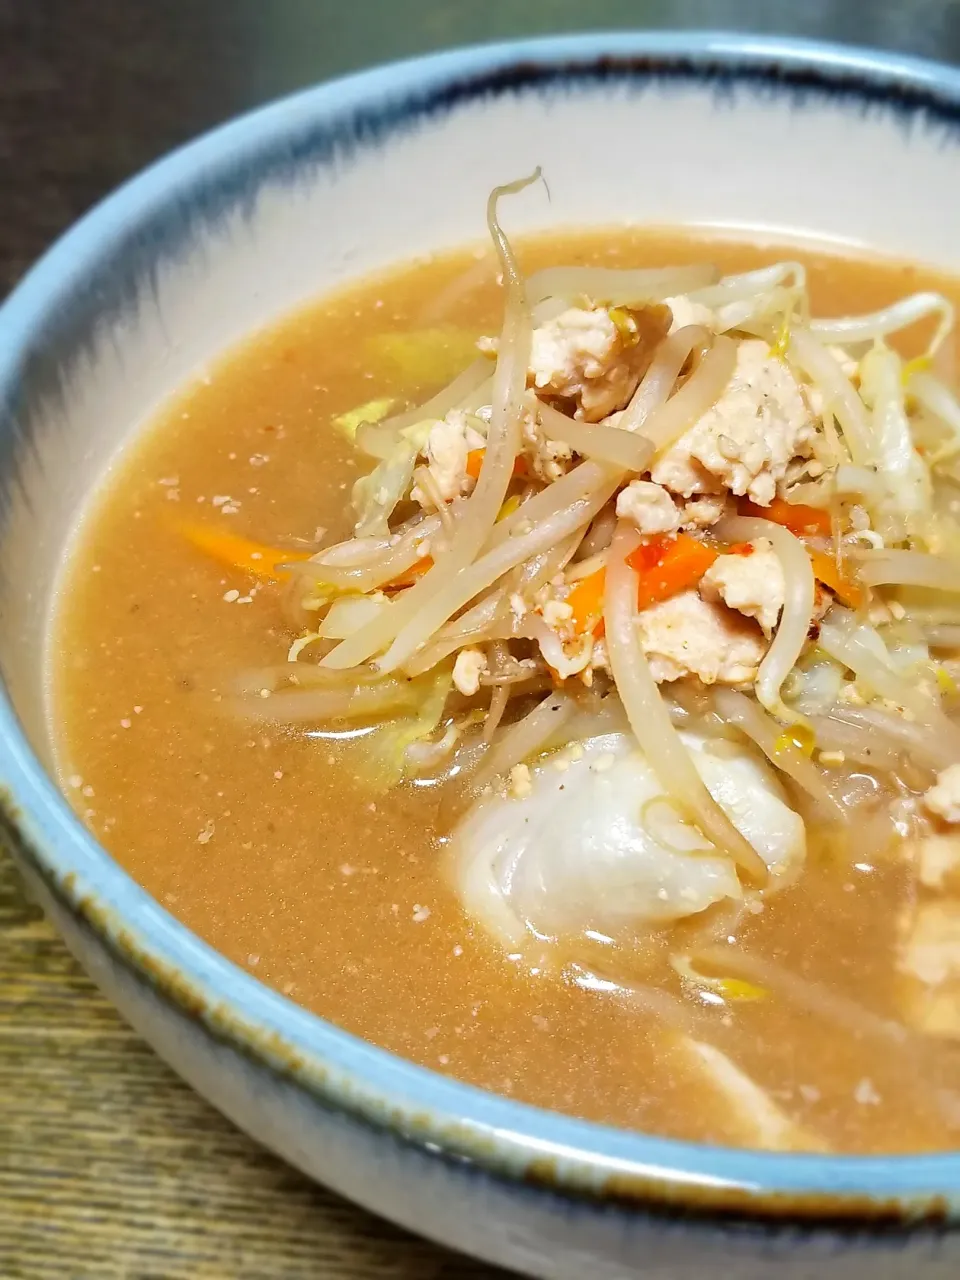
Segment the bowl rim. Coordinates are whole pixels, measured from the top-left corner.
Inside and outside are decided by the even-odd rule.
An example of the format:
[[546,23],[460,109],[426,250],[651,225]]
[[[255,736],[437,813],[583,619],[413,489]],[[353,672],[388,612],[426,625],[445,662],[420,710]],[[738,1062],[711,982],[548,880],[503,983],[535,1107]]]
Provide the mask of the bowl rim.
[[[0,693],[0,829],[64,909],[92,929],[120,962],[219,1040],[309,1091],[323,1106],[441,1157],[465,1161],[501,1179],[591,1200],[666,1210],[672,1206],[728,1214],[860,1222],[881,1217],[899,1223],[960,1217],[960,1155],[836,1156],[743,1151],[625,1131],[529,1106],[435,1073],[347,1033],[267,987],[202,942],[142,889],[83,827],[30,746],[4,688]],[[291,94],[220,125],[155,162],[95,206],[49,249],[0,307],[0,403],[9,403],[27,349],[65,292],[88,276],[113,237],[222,170],[302,131],[374,108],[420,115],[426,98],[518,67],[552,70],[561,78],[622,63],[624,75],[654,75],[659,63],[683,63],[694,77],[718,73],[749,78],[764,69],[801,87],[812,76],[815,90],[927,105],[960,119],[960,70],[922,59],[817,41],[705,31],[622,32],[612,31],[471,45],[362,70]]]

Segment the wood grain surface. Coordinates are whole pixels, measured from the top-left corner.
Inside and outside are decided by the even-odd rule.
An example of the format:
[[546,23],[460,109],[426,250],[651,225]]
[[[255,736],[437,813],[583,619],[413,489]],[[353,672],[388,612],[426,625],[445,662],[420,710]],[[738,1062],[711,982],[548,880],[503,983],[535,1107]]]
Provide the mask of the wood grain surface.
[[[323,1192],[258,1148],[178,1081],[100,997],[23,892],[9,862],[0,854],[0,1280],[493,1280],[499,1273],[414,1239]],[[646,26],[735,26],[846,39],[954,59],[960,51],[960,6],[950,0],[874,0],[863,6],[844,0],[773,0],[747,5],[738,0],[494,0],[471,4],[454,0],[74,0],[0,0],[0,296],[50,241],[105,192],[156,156],[200,131],[262,100],[357,66],[461,42],[549,31]]]
[[5,854],[0,855],[0,1277],[4,1280],[294,1280],[489,1280],[505,1274],[420,1241],[322,1190],[254,1144],[174,1076],[102,998],[25,893],[19,877]]

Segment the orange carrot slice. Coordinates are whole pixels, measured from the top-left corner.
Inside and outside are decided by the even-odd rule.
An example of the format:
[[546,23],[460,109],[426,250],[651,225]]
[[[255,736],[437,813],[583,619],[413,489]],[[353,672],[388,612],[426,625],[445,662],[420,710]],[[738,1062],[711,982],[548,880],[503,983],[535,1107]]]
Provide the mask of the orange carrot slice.
[[696,585],[718,557],[719,551],[687,535],[680,534],[674,538],[661,538],[640,546],[627,559],[627,563],[638,572],[638,606],[641,610],[675,595]]
[[605,586],[605,569],[601,568],[594,573],[577,581],[566,598],[566,602],[573,610],[573,621],[578,633],[583,634],[590,632],[599,637],[604,634],[603,610]]
[[834,593],[842,602],[857,610],[864,604],[865,596],[863,588],[853,580],[844,576],[838,569],[836,559],[831,555],[822,552],[810,550],[809,553],[815,578]]
[[[467,456],[466,473],[471,479],[478,480],[485,453],[485,449],[480,448],[470,451]],[[514,478],[526,475],[526,462],[522,456],[518,455],[514,460],[513,473]]]
[[828,536],[832,533],[831,515],[828,511],[806,505],[789,503],[780,498],[775,498],[769,506],[761,507],[746,499],[741,499],[738,508],[741,515],[767,519],[788,529],[798,536],[816,534]]
[[398,590],[411,586],[433,566],[434,562],[432,556],[425,556],[416,562],[402,574],[384,585],[383,590],[388,591]]
[[179,524],[179,531],[196,549],[225,565],[267,579],[282,581],[290,576],[278,566],[287,563],[309,559],[312,553],[308,551],[278,548],[260,543],[229,531],[189,522]]

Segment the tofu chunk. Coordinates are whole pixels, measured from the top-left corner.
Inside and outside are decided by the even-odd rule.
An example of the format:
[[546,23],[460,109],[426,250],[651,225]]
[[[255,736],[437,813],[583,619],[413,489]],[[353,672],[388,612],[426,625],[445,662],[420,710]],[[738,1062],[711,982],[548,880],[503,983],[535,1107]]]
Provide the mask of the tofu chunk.
[[639,614],[637,623],[641,645],[648,659],[654,679],[659,683],[669,682],[693,675],[706,684],[740,685],[753,681],[767,647],[760,629],[753,623],[723,605],[704,601],[694,588],[651,606]]
[[960,834],[939,833],[920,837],[916,845],[915,854],[919,880],[925,888],[936,891],[951,890],[960,892]]
[[925,1034],[960,1039],[960,900],[953,898],[924,898],[908,914],[904,921],[904,933],[900,951],[899,968],[908,980],[905,1014],[911,1024]]
[[729,607],[758,622],[768,640],[775,628],[784,603],[785,587],[782,565],[769,539],[761,538],[750,544],[751,554],[728,554],[720,556],[702,578],[699,587],[702,598],[709,601],[721,601]]
[[726,494],[709,494],[692,498],[683,505],[681,527],[686,531],[696,531],[711,527],[734,509]]
[[573,450],[566,443],[549,439],[541,428],[535,412],[525,415],[522,424],[523,453],[532,474],[546,483],[551,483],[562,477],[568,470],[573,459]]
[[600,307],[572,307],[537,328],[533,331],[528,382],[539,395],[575,401],[577,418],[594,423],[624,407],[635,390],[656,346],[666,333],[670,322],[670,314],[666,307],[656,306],[636,311],[621,311],[625,321],[617,323],[608,309]]
[[471,425],[462,411],[452,409],[443,419],[436,421],[430,428],[426,443],[421,452],[426,461],[426,469],[432,482],[429,487],[416,483],[410,496],[425,509],[434,509],[436,505],[432,490],[445,504],[471,490],[474,482],[467,474],[467,458],[470,451],[484,448],[485,437]]
[[789,369],[761,340],[747,339],[739,342],[733,379],[717,403],[655,462],[650,478],[687,499],[695,494],[730,492],[746,496],[759,505],[770,505],[791,461],[808,453],[815,433],[815,422],[803,394]]
[[696,301],[692,301],[685,295],[679,295],[665,299],[665,304],[670,308],[672,319],[670,330],[671,334],[682,328],[692,325],[700,325],[712,332],[716,324],[716,316],[712,309]]
[[487,673],[488,666],[485,654],[481,649],[474,647],[467,647],[460,650],[455,662],[453,672],[453,682],[456,689],[463,695],[469,697],[476,695],[479,690],[481,677]]
[[960,763],[949,766],[938,773],[936,783],[926,791],[923,798],[925,806],[929,811],[950,824],[960,823]]
[[673,498],[662,486],[643,480],[633,480],[618,494],[616,505],[616,513],[619,518],[631,521],[642,534],[649,537],[675,532],[679,527],[681,517]]

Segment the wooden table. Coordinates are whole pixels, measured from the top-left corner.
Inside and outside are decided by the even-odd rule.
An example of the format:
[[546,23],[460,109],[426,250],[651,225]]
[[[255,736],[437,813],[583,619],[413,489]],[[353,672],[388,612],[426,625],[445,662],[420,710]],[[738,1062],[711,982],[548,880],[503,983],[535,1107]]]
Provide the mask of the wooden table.
[[[250,1142],[176,1079],[100,997],[25,895],[9,863],[0,854],[0,1280],[325,1280],[494,1280],[499,1273],[420,1242],[318,1189]],[[769,0],[746,11],[739,0],[524,0],[491,0],[469,4],[446,0],[83,0],[0,0],[0,294],[12,285],[47,243],[108,189],[172,145],[259,101],[351,67],[459,42],[541,31],[628,26],[752,25],[756,29],[836,36],[955,59],[960,51],[960,8],[947,0],[874,0],[866,7],[839,0]]]

